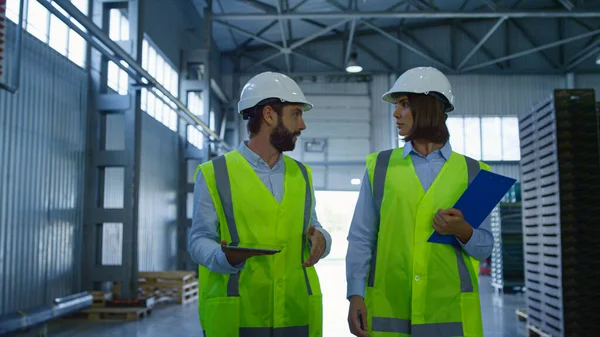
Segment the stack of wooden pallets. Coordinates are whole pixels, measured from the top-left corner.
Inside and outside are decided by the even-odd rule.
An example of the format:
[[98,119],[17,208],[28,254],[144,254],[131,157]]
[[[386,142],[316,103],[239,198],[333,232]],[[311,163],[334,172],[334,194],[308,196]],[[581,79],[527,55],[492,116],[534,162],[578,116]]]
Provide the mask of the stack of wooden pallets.
[[198,282],[195,272],[187,271],[162,271],[158,272],[142,272],[138,273],[138,296],[141,298],[155,297],[159,302],[166,301],[171,301],[180,304],[186,304],[197,300],[198,292]]
[[80,319],[92,321],[135,321],[151,314],[154,303],[154,299],[140,300],[114,300],[111,292],[91,291],[93,299],[92,308],[87,309],[65,318],[67,319]]

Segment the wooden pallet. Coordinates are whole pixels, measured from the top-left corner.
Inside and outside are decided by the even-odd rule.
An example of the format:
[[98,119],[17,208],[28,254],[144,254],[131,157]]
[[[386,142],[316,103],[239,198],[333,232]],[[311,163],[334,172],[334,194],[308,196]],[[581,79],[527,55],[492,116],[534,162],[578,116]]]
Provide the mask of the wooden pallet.
[[91,308],[66,317],[64,319],[75,319],[91,321],[135,321],[148,316],[153,311],[149,308]]
[[105,307],[107,301],[112,300],[113,296],[112,297],[113,294],[109,292],[106,293],[101,291],[91,291],[90,294],[92,295],[93,299],[92,307],[96,308],[97,307]]
[[527,321],[528,315],[526,311],[526,309],[517,309],[516,312],[517,320],[520,321]]
[[183,271],[166,271],[162,272],[140,272],[138,275],[138,297],[145,298],[151,296],[156,297],[158,302],[163,302],[166,300],[172,300],[180,304],[186,304],[197,300],[198,290],[198,283],[195,272]]

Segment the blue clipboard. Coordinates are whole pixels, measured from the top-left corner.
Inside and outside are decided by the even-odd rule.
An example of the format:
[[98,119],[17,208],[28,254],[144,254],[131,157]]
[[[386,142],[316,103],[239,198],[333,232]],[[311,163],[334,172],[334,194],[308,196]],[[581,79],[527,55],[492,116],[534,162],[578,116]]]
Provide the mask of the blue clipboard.
[[[515,179],[504,176],[481,169],[477,175],[456,203],[453,208],[460,210],[462,212],[465,219],[473,228],[478,228],[515,183]],[[454,235],[441,235],[434,231],[428,240],[428,242],[460,246]]]

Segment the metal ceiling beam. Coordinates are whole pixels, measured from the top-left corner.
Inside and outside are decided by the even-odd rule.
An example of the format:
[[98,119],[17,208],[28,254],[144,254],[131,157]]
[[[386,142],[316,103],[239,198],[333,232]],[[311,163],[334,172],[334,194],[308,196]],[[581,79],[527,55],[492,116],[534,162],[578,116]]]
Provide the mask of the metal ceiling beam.
[[[356,38],[353,42],[357,47],[369,55],[374,59],[379,62],[386,67],[386,69],[390,71],[397,70],[388,62],[380,57],[379,55],[359,41]],[[307,19],[302,21],[304,21],[311,24],[321,28],[325,28],[327,26],[314,20]],[[331,31],[335,34],[335,38],[343,39],[345,38],[342,32],[335,29]],[[355,35],[356,37],[356,32]]]
[[[471,40],[474,44],[478,43],[477,39],[461,22],[457,20],[456,25],[457,28]],[[481,48],[482,51],[488,58],[493,59],[497,57],[486,47],[482,45]],[[504,69],[504,66],[501,64],[497,64],[498,68]]]
[[423,8],[426,8],[428,10],[435,11],[439,10],[437,7],[426,2],[421,0],[408,0],[408,1],[411,5],[419,10],[423,10]]
[[[277,24],[278,20],[274,20],[266,26],[264,27],[255,34],[256,36],[260,36],[270,29],[276,24]],[[240,47],[236,49],[239,51],[241,47],[242,48],[246,48],[254,39],[254,38],[250,38],[245,41],[244,41]],[[289,12],[293,12],[306,3],[309,0],[303,0],[292,8]]]
[[[515,25],[515,26],[534,48],[539,46],[534,40],[525,27],[524,27],[516,20],[511,20],[511,23]],[[561,67],[544,51],[539,51],[540,55],[552,66],[555,68],[559,69]]]
[[262,59],[259,61],[253,64],[241,69],[242,72],[248,69],[251,69],[263,64],[281,55],[281,52],[277,52],[279,53],[274,54]]
[[[439,55],[426,45],[419,41],[420,39],[417,38],[408,31],[402,30],[400,30],[400,34],[404,35],[406,37],[415,45],[430,56],[439,63],[441,64],[445,64],[443,60],[439,57]],[[453,69],[451,65],[446,65],[452,69]]]
[[[237,50],[239,47],[239,46],[236,40],[231,28],[228,28],[229,35],[230,35],[233,42]],[[221,0],[217,0],[217,4],[222,12],[224,13],[225,12],[223,8]]]
[[494,1],[490,0],[483,0],[484,3],[487,4],[489,8],[495,11],[499,10],[499,8],[497,4]]
[[277,49],[281,51],[282,47],[275,43],[258,36],[238,27],[222,21],[215,21],[213,22],[218,23],[236,31],[249,37],[253,39],[261,42],[267,45]]
[[[243,57],[245,57],[249,59],[254,62],[258,62],[261,61],[257,58],[249,54],[242,51],[240,54]],[[277,72],[282,72],[280,69],[266,62],[263,62],[264,66],[268,69]]]
[[[277,24],[278,20],[274,20],[267,25],[261,29],[255,34],[252,36],[257,36],[259,37],[267,31]],[[250,37],[242,43],[240,47],[236,49],[239,50],[246,48],[251,42],[255,40],[254,37]]]
[[[446,20],[441,20],[422,22],[407,24],[402,26],[403,31],[415,31],[429,28],[433,28],[447,26],[451,26],[455,20],[445,19]],[[379,33],[369,29],[358,29],[360,23],[357,23],[357,28],[355,31],[355,43],[357,42],[359,37],[367,37],[375,35],[379,35]],[[335,34],[323,36],[312,41],[317,42],[338,41],[346,38]],[[246,48],[246,52],[253,52],[268,49],[268,47],[257,45],[255,46],[250,46]],[[462,24],[471,23],[478,23],[488,21],[485,19],[470,19],[468,20],[462,20]],[[393,31],[395,33],[398,29],[398,25],[382,27],[382,29],[388,32],[388,33]],[[325,28],[326,26],[314,20],[304,19],[303,22],[320,25],[320,27]],[[234,49],[229,51],[222,52],[227,55],[235,54]]]
[[[284,21],[283,19],[279,18],[278,20],[280,28],[281,38],[282,43],[285,56],[285,60],[288,74],[290,71],[291,73],[290,52],[288,52],[287,40],[285,32]],[[276,5],[275,6],[279,17],[282,13],[281,9],[280,0],[274,0]]]
[[295,54],[296,54],[307,59],[312,61],[339,71],[345,70],[335,65],[325,61],[319,59],[313,55],[309,54],[308,52],[295,50]]
[[459,64],[458,68],[460,71],[469,60],[483,45],[496,31],[503,23],[503,22],[509,18],[505,17],[501,17],[496,23],[477,44],[466,56],[460,64]]
[[273,7],[262,2],[255,0],[242,0],[241,2],[252,7],[268,13],[272,13],[276,10]]
[[[287,38],[290,42],[293,38],[292,27],[291,20],[287,20],[287,31],[288,35]],[[285,8],[283,8],[287,11],[291,11],[290,10],[289,0],[283,0],[281,1],[285,4]],[[289,56],[290,59],[291,67],[289,71],[287,72],[292,72],[293,65],[295,60],[296,59],[292,57],[294,56],[292,55]]]
[[[295,42],[286,49],[284,49],[278,46],[279,50],[277,53],[270,56],[260,61],[255,64],[245,68],[242,71],[247,69],[253,67],[257,66],[278,56],[283,53],[288,53],[301,46],[320,36],[351,20],[347,19],[328,26],[323,29],[300,40]],[[265,39],[259,38],[263,40]]]
[[338,9],[343,11],[347,10],[347,8],[339,4],[334,0],[327,0],[325,1]]
[[[600,11],[572,11],[542,10],[538,11],[526,10],[518,11],[503,11],[481,12],[388,12],[347,11],[333,12],[325,12],[285,13],[280,16],[284,19],[302,19],[306,18],[319,19],[395,19],[403,18],[412,19],[428,19],[461,18],[465,19],[474,18],[499,18],[503,17],[514,18],[558,18],[562,17],[575,18],[596,18],[600,17]],[[278,14],[259,14],[237,13],[228,13],[226,14],[214,14],[213,18],[219,20],[274,20],[278,18]]]
[[348,39],[346,51],[344,61],[344,66],[348,65],[350,55],[352,48],[353,41],[356,24],[356,20],[352,20]]
[[573,3],[571,1],[567,0],[557,0],[557,2],[558,2],[562,5],[568,10],[570,11],[574,9],[575,7]]
[[391,40],[411,51],[430,61],[440,65],[449,70],[455,70],[452,67],[442,62],[413,47],[407,43],[397,38],[386,32],[380,28],[369,22],[365,20],[362,21],[372,29],[378,32],[382,35]]
[[289,48],[292,50],[297,48],[319,37],[320,36],[325,34],[329,32],[335,28],[346,23],[347,22],[351,20],[352,19],[345,19],[343,20],[338,22],[330,25],[326,27],[320,31],[312,34],[300,40],[293,43]]
[[595,55],[597,55],[600,51],[600,45],[597,44],[592,48],[585,54],[578,59],[572,63],[567,67],[567,71],[571,71],[572,70],[580,64],[582,63],[589,58]]
[[570,64],[574,62],[578,59],[583,55],[585,54],[592,48],[600,43],[600,37],[596,37],[595,39],[591,39],[593,40],[589,42],[591,43],[586,44],[587,47],[580,51],[572,57],[569,59],[567,63]]
[[463,69],[465,71],[469,71],[484,67],[493,64],[507,60],[516,58],[524,56],[543,50],[555,47],[581,39],[599,34],[600,33],[600,29],[593,31],[557,41],[534,48],[503,57],[493,60],[476,65]]

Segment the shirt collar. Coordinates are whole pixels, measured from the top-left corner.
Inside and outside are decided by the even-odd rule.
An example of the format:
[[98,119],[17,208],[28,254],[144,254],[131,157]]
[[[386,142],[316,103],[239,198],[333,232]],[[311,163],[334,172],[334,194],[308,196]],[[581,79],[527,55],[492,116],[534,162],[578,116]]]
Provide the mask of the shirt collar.
[[[237,148],[237,149],[242,155],[250,164],[254,166],[263,165],[267,165],[265,161],[257,154],[251,150],[248,146],[248,141],[242,141]],[[280,165],[283,161],[283,154],[281,154],[277,162],[274,166],[273,169]]]
[[[444,159],[447,161],[450,157],[452,152],[452,148],[449,141],[447,141],[441,149],[435,151],[433,152],[439,151]],[[412,152],[418,154],[414,149],[412,142],[408,142],[403,145],[405,146],[404,147],[403,158],[405,158]]]

